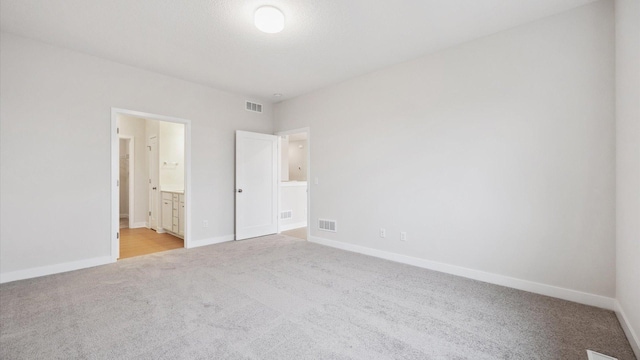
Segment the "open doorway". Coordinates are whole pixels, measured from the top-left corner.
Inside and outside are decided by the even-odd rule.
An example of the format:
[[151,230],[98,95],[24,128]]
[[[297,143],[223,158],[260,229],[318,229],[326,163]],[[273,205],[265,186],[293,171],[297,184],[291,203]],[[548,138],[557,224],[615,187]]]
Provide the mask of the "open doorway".
[[126,110],[112,109],[113,146],[112,153],[112,170],[116,185],[112,190],[112,212],[113,220],[112,259],[116,260],[189,246],[189,221],[190,145],[190,121]]
[[131,178],[133,176],[135,167],[135,140],[133,136],[123,135],[119,135],[119,193],[119,222],[120,228],[131,228],[135,226],[134,223],[134,183]]
[[308,239],[309,202],[308,179],[310,175],[309,164],[309,129],[301,129],[279,133],[280,139],[280,167],[279,200],[279,214],[278,227],[281,234],[303,239]]

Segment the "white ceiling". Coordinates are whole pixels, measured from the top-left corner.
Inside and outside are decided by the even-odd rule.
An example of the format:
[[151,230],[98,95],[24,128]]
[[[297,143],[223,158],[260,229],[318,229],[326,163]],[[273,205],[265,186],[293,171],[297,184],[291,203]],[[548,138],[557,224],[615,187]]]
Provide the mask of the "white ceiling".
[[[105,0],[0,0],[0,24],[2,30],[105,58],[218,88],[275,101],[286,99],[396,63],[403,62],[440,49],[490,34],[594,1],[592,0],[350,0]],[[253,26],[253,11],[264,4],[274,5],[284,12],[286,19],[285,30],[278,34],[264,34]],[[273,93],[282,93],[283,97],[275,98]]]

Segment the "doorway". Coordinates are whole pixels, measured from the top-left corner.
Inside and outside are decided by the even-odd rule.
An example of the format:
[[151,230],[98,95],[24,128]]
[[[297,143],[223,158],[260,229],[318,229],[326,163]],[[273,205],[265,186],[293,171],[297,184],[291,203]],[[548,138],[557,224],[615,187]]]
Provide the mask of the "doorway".
[[309,182],[310,176],[310,150],[309,128],[279,132],[280,164],[278,225],[279,233],[305,240],[309,238],[310,208]]
[[135,137],[126,135],[119,135],[119,209],[119,228],[130,228],[134,227],[133,218],[135,203],[135,188],[132,179],[134,175],[135,163]]
[[[191,123],[187,120],[115,108],[112,111],[112,176],[113,180],[112,191],[112,262],[120,259],[183,247],[188,248],[190,243],[190,173],[191,153],[190,149]],[[126,217],[129,221],[120,221]]]

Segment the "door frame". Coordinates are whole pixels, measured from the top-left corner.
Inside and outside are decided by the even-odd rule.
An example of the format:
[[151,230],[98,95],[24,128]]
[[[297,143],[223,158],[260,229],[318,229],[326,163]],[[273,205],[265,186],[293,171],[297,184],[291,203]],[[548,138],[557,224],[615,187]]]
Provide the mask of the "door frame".
[[[155,209],[151,206],[153,201],[151,196],[152,192],[150,188],[151,182],[152,171],[155,171],[155,179],[158,184],[156,188],[159,188],[159,157],[156,161],[156,169],[151,169],[150,163],[151,155],[149,151],[145,151],[147,158],[147,177],[149,178],[149,182],[147,183],[148,205],[149,214],[148,214],[146,223],[148,228],[157,232],[158,233],[165,233],[164,229],[160,225],[161,221],[158,217],[160,207],[161,197],[159,189],[156,189]],[[159,144],[159,134],[149,134],[145,132],[147,149],[149,149],[152,139],[155,139],[156,143],[155,145],[158,156],[159,152],[158,146]],[[155,213],[156,219],[155,228],[150,226],[152,225],[150,213]]]
[[128,206],[129,216],[128,227],[133,228],[135,224],[134,222],[135,208],[135,171],[135,137],[127,135],[119,135],[119,139],[125,140],[129,141],[128,151],[129,151],[129,189],[129,202]]
[[[310,238],[311,234],[310,230],[311,228],[311,186],[312,182],[311,175],[311,134],[310,127],[304,127],[295,129],[276,132],[275,135],[280,136],[302,133],[307,133],[307,209],[307,234],[306,232],[307,242]],[[282,180],[281,176],[282,172],[282,168],[281,155],[282,155],[281,142],[278,140],[278,190],[277,188],[278,196],[278,222],[277,226],[278,234],[280,233],[280,223],[279,218],[282,210],[281,205],[281,201],[280,184]]]
[[119,178],[119,136],[117,126],[117,115],[123,115],[169,122],[184,124],[185,128],[185,198],[186,203],[185,214],[186,223],[184,237],[184,248],[190,248],[192,244],[191,237],[191,209],[192,203],[191,198],[191,142],[192,124],[190,120],[167,116],[112,107],[111,110],[111,124],[110,128],[111,146],[111,172],[110,176],[111,188],[111,258],[112,262],[116,262],[119,256],[120,245],[119,236],[119,188],[118,184]]

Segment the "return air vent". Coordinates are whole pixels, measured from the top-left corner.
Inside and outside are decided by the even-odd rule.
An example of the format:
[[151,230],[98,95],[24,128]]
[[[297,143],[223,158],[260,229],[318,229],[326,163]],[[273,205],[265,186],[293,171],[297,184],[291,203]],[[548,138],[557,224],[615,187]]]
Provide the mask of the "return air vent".
[[282,211],[280,214],[280,219],[282,220],[287,219],[291,219],[292,217],[292,210],[285,210],[287,211]]
[[262,104],[255,103],[248,101],[246,101],[246,110],[249,111],[255,112],[262,113]]
[[588,358],[588,360],[617,360],[617,358],[615,358],[596,352],[591,350],[587,350]]
[[337,232],[337,227],[336,222],[335,220],[319,219],[318,222],[318,226],[320,230],[328,231],[333,232]]

